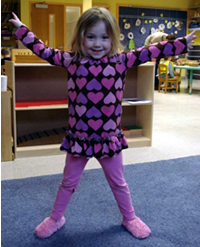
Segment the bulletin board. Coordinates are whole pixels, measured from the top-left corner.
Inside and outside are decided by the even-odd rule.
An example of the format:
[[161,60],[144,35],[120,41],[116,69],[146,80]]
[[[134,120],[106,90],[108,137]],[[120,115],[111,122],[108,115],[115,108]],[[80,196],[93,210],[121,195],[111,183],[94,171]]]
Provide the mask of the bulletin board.
[[144,46],[145,39],[150,35],[155,32],[161,32],[169,34],[173,33],[177,37],[181,37],[186,35],[187,11],[172,10],[164,9],[160,9],[140,8],[124,6],[119,6],[119,24],[121,32],[120,37],[120,41],[124,46],[127,51],[131,49],[138,48]]

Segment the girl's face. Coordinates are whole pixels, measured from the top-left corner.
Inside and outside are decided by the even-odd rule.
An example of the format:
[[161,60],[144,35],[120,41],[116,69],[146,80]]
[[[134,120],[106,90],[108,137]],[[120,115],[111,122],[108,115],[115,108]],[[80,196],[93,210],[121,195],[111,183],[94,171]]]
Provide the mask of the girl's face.
[[86,54],[91,57],[95,59],[99,59],[109,54],[109,53],[111,49],[111,40],[107,33],[105,23],[102,21],[97,22],[97,23],[87,30],[84,36],[83,43],[83,47]]

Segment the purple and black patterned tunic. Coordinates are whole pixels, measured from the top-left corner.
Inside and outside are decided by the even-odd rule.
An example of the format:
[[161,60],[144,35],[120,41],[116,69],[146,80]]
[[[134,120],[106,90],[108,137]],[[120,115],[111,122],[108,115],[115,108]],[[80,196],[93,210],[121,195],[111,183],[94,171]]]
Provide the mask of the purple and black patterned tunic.
[[126,73],[129,68],[151,60],[151,58],[160,58],[164,56],[171,56],[187,52],[187,47],[185,38],[181,38],[171,42],[164,41],[153,45],[147,48],[140,48],[127,53],[123,53],[110,57],[106,56],[98,60],[87,57],[79,58],[72,52],[65,52],[54,49],[48,47],[40,40],[25,26],[21,26],[16,32],[16,37],[21,40],[23,44],[41,58],[47,60],[50,64],[60,66],[66,68],[68,75],[68,95],[69,117],[69,125],[60,149],[76,156],[84,155],[88,158],[94,157],[98,158],[111,157],[122,150],[128,147],[127,143],[120,126],[122,112],[122,108],[121,104],[125,85],[125,79]]

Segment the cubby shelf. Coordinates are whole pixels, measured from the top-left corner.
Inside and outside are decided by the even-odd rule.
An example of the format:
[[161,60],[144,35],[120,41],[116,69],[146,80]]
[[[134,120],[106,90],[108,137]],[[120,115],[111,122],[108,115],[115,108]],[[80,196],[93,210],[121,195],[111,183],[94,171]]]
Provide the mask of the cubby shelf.
[[[55,134],[48,137],[33,139],[20,144],[16,142],[21,137],[27,139],[30,134],[33,136],[46,131],[56,130],[56,129],[68,126],[68,104],[47,105],[23,107],[16,107],[16,101],[29,101],[43,99],[67,99],[67,73],[65,69],[47,64],[21,63],[15,63],[11,61],[6,61],[6,69],[8,77],[8,86],[13,90],[13,118],[14,140],[14,145],[15,157],[23,157],[45,155],[59,152],[59,146],[63,139],[64,133]],[[123,98],[139,98],[137,102],[130,103],[126,101],[122,102],[123,111],[122,120],[122,126],[140,126],[140,130],[134,130],[129,133],[124,131],[129,147],[135,147],[150,146],[152,142],[153,108],[154,63],[151,62],[129,69],[127,73],[125,90]]]
[[[189,10],[188,14],[189,14],[188,20],[189,24],[189,26],[188,31],[192,31],[194,30],[198,31],[200,30],[199,26],[200,16],[200,6],[193,6],[195,7],[190,7]],[[195,23],[192,23],[193,22]]]
[[13,35],[15,29],[16,29],[13,24],[9,22],[9,20],[12,16],[12,12],[14,12],[20,19],[20,0],[14,0],[16,1],[10,0],[2,0],[1,3],[1,21],[2,19],[1,26],[1,46],[12,48],[15,48],[16,46],[16,39]]

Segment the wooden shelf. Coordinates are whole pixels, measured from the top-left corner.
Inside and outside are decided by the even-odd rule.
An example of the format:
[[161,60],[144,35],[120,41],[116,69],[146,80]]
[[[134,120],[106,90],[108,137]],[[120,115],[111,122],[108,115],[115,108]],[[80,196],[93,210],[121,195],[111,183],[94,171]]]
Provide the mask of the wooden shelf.
[[[63,139],[64,133],[56,135],[45,136],[35,139],[28,138],[28,134],[33,136],[43,131],[55,129],[68,126],[68,104],[48,105],[25,107],[15,107],[15,101],[30,101],[34,99],[52,99],[52,97],[56,99],[62,99],[67,98],[67,74],[65,69],[47,64],[20,63],[20,64],[10,61],[6,63],[6,70],[8,74],[8,78],[9,84],[13,91],[14,109],[13,115],[14,129],[14,143],[16,157],[24,157],[31,156],[46,155],[58,152],[58,148]],[[129,147],[135,147],[150,146],[152,142],[153,109],[154,81],[154,63],[151,62],[129,69],[126,78],[126,85],[123,98],[137,98],[141,100],[132,104],[122,101],[123,113],[121,126],[127,126],[136,125],[141,127],[141,129],[128,132],[124,131]],[[18,144],[17,145],[18,139],[23,141]],[[23,142],[24,138],[27,140]],[[54,144],[58,144],[56,147]]]
[[[62,104],[58,105],[50,105],[44,106],[46,105],[40,106],[36,106],[20,107],[15,107],[15,110],[18,111],[23,111],[40,110],[44,110],[61,109],[68,109],[68,104]],[[136,105],[134,106],[141,105],[151,105],[154,103],[150,100],[146,100],[144,101],[140,101],[132,103],[124,102],[123,100],[122,105],[123,106],[131,106]]]
[[[5,11],[1,11],[1,17],[3,22],[1,23],[1,27],[6,26],[10,29],[11,33],[16,29],[12,23],[8,22],[8,21],[12,16],[12,12],[16,13],[20,20],[20,0],[12,1],[14,0],[2,0],[1,3],[1,10],[5,9]],[[1,38],[2,46],[6,47],[10,47],[15,48],[16,46],[16,40],[14,36],[12,36],[8,39],[7,37],[1,36]],[[7,4],[6,8],[3,7]],[[13,12],[12,10],[13,8]]]
[[1,14],[6,13],[11,13],[12,14],[14,12],[14,13],[18,13],[18,11],[6,11],[1,11]]
[[12,103],[11,105],[12,99],[12,92],[10,91],[1,92],[1,161],[9,161],[13,160],[13,153],[12,149],[13,145],[13,141],[12,122]]
[[[17,147],[17,157],[20,158],[32,157],[45,156],[60,155],[61,153],[59,147],[60,149],[60,144],[50,144],[48,145],[39,145],[31,146]],[[127,139],[129,147],[130,148],[135,148],[140,147],[151,146],[151,139],[143,136],[140,137],[130,138]]]
[[193,17],[189,17],[189,19],[199,19],[200,17],[200,16],[191,16]]
[[1,39],[5,40],[16,39],[15,36],[1,36]]
[[193,53],[200,52],[200,50],[194,50],[190,49],[190,51],[189,49],[190,53]]
[[140,147],[151,146],[151,139],[144,136],[142,136],[138,137],[128,138],[128,144],[130,148]]
[[187,30],[195,31],[193,30],[199,31],[200,29],[200,28],[190,28]]
[[190,10],[193,10],[200,9],[200,6],[196,6],[192,7],[189,7]]
[[48,63],[15,63],[14,66],[17,67],[55,67],[55,66]]
[[[189,26],[188,27],[188,31],[189,33],[195,30],[198,32],[200,31],[200,28],[198,24],[200,21],[200,7],[198,6],[193,6],[195,7],[190,7],[188,13],[188,22]],[[198,45],[200,42],[199,35],[196,36],[198,37],[194,40],[194,44]],[[193,21],[195,24],[197,21],[197,24],[192,25]]]
[[13,26],[13,24],[9,22],[5,22],[7,23],[1,23],[1,26],[5,26],[9,25]]
[[135,102],[131,102],[131,100],[125,100],[124,102],[122,98],[122,106],[131,106],[136,105],[134,106],[141,105],[152,105],[153,104],[152,100],[139,100]]

